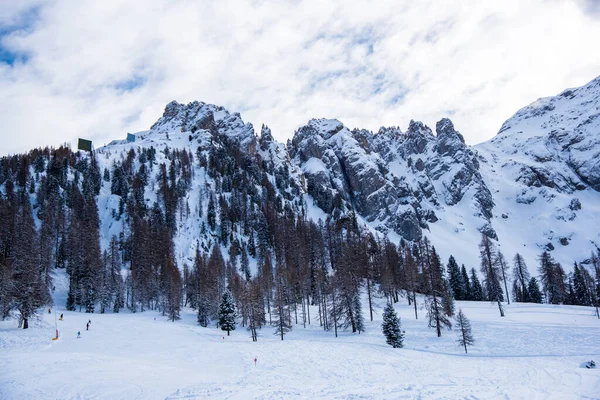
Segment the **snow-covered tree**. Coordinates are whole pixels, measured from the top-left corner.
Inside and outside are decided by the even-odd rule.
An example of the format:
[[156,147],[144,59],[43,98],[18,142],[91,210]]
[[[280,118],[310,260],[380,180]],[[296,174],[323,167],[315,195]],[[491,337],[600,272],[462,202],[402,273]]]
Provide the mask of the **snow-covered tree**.
[[386,343],[390,345],[394,348],[402,348],[403,346],[404,334],[401,329],[401,323],[391,303],[387,303],[386,307],[384,308],[382,328],[383,333],[386,339]]
[[221,303],[219,309],[219,325],[222,331],[227,331],[228,337],[231,331],[235,330],[236,326],[236,317],[235,304],[231,292],[225,291],[223,294]]
[[462,264],[461,269],[461,278],[464,283],[464,296],[463,300],[473,300],[472,297],[472,290],[468,274],[466,268],[464,264]]

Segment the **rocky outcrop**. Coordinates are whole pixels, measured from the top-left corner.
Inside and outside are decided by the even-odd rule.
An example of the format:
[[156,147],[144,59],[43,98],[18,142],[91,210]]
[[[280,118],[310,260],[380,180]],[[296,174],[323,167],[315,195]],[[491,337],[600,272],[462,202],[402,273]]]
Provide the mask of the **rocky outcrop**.
[[384,230],[392,230],[409,240],[419,239],[429,224],[438,221],[436,210],[460,203],[468,191],[472,191],[473,197],[469,199],[487,235],[497,237],[489,222],[492,217],[493,199],[478,171],[479,166],[476,153],[466,145],[461,134],[457,132],[449,119],[442,119],[436,126],[436,136],[423,122],[411,121],[405,134],[396,127],[382,128],[375,134],[366,130],[349,130],[336,120],[312,120],[296,132],[288,148],[291,158],[303,171],[307,184],[307,191],[325,212],[330,213],[336,205],[346,210],[354,210],[361,217]]

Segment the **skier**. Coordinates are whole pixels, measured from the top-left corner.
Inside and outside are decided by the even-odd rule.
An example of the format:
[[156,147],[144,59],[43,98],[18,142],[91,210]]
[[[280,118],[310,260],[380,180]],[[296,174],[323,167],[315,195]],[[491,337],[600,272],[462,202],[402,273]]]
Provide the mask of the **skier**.
[[61,320],[62,322],[63,318],[63,314],[61,314],[59,320]]
[[79,340],[80,336],[80,331],[78,331],[77,333],[77,337]]
[[52,309],[48,308],[48,314],[51,314],[51,310]]
[[254,361],[256,367],[257,360],[257,357],[255,356]]
[[86,326],[86,331],[89,330],[89,323],[87,323]]

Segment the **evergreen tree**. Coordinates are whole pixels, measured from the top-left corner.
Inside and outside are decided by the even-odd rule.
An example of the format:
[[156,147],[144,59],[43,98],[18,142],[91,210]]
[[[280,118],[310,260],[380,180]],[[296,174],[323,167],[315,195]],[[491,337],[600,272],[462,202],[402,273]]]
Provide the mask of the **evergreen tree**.
[[397,315],[391,303],[389,301],[384,309],[383,317],[382,330],[384,335],[386,339],[386,343],[390,345],[394,348],[402,348],[403,346],[404,334],[401,330],[401,325],[400,320]]
[[222,300],[219,309],[219,325],[222,331],[227,331],[228,337],[231,331],[235,330],[236,326],[235,320],[236,316],[235,306],[232,294],[228,291],[225,291],[222,297]]
[[210,229],[214,231],[216,227],[216,209],[215,202],[214,198],[212,194],[210,194],[209,199],[207,211],[207,222],[210,228]]
[[[165,280],[163,290],[163,296],[166,297],[166,312],[169,318],[173,322],[180,319],[180,313],[182,297],[182,288],[181,275],[178,268],[172,260],[169,260],[167,266]],[[230,330],[235,329],[235,318],[234,321],[234,328]]]
[[356,293],[353,298],[353,306],[354,318],[356,327],[356,331],[360,334],[360,333],[365,331],[364,319],[362,313],[362,307],[359,293]]
[[461,269],[461,278],[464,283],[464,296],[463,300],[473,300],[472,290],[468,274],[466,268],[464,264],[462,264]]
[[586,284],[582,270],[578,266],[576,262],[574,266],[573,279],[573,286],[575,294],[576,304],[584,306],[590,306],[591,302],[590,293]]
[[449,284],[455,299],[458,300],[466,300],[466,296],[465,292],[466,290],[462,275],[458,265],[456,261],[453,256],[450,256],[449,261],[448,259],[447,269]]
[[241,252],[240,266],[240,270],[242,273],[242,275],[246,281],[250,281],[251,275],[249,265],[249,261],[248,254],[245,248],[245,246],[243,246]]
[[528,290],[530,301],[534,303],[542,303],[543,301],[543,296],[538,283],[535,277],[531,277],[530,281],[529,281],[527,290]]
[[478,301],[483,301],[484,299],[483,289],[479,280],[476,272],[474,268],[472,268],[471,271],[471,284],[470,282],[471,290],[471,300]]
[[455,320],[456,322],[455,329],[458,333],[458,342],[460,346],[464,346],[465,352],[467,354],[467,345],[474,345],[474,339],[472,335],[472,331],[471,326],[469,321],[461,309],[460,308]]

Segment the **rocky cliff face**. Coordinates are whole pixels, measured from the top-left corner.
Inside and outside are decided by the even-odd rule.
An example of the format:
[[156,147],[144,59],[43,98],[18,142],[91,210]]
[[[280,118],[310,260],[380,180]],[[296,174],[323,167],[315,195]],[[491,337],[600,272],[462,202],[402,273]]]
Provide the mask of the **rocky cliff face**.
[[354,211],[382,231],[394,231],[410,241],[422,237],[422,231],[437,221],[436,211],[460,203],[468,192],[473,197],[465,200],[473,207],[474,214],[480,219],[479,230],[493,237],[497,237],[490,223],[494,203],[490,192],[478,171],[477,153],[468,147],[449,119],[440,120],[436,126],[436,136],[426,125],[412,120],[407,131],[403,132],[398,128],[381,128],[377,135],[365,130],[349,130],[338,120],[312,120],[296,132],[288,148],[294,163],[300,167],[307,181],[307,191],[313,198],[316,204],[327,213]]

